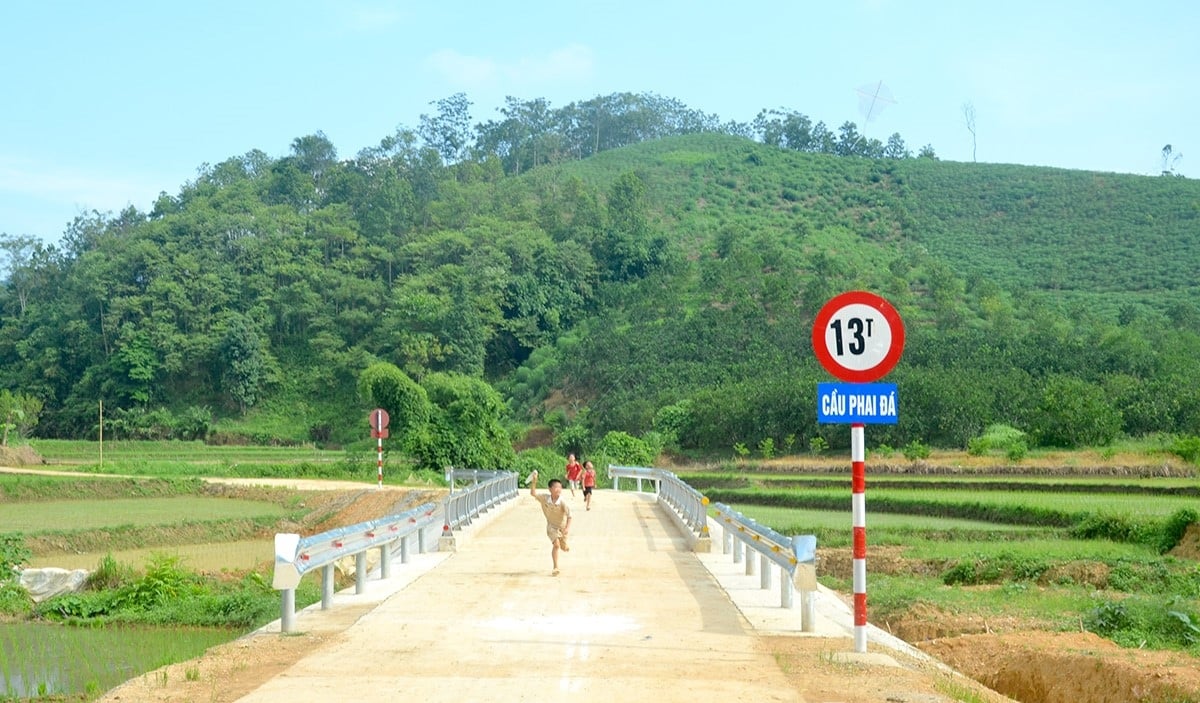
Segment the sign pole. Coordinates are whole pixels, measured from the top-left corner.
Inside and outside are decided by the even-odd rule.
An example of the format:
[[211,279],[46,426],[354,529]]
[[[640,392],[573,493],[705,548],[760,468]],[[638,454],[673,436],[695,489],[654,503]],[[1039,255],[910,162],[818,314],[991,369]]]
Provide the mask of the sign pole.
[[866,555],[865,488],[865,427],[863,423],[851,423],[852,497],[853,559],[854,645],[856,653],[865,653],[867,649],[867,631]]
[[851,291],[834,297],[822,307],[815,318],[812,333],[813,348],[818,360],[827,371],[844,383],[818,383],[818,423],[848,422],[851,426],[854,638],[854,652],[867,652],[866,530],[865,483],[865,423],[894,424],[898,422],[898,399],[895,385],[872,383],[887,374],[897,363],[903,351],[905,334],[902,320],[893,306],[881,297],[865,291]]
[[377,408],[369,413],[369,425],[371,432],[371,436],[377,439],[377,474],[378,488],[382,490],[383,484],[383,464],[382,439],[388,436],[387,426],[390,420],[388,413],[383,408]]

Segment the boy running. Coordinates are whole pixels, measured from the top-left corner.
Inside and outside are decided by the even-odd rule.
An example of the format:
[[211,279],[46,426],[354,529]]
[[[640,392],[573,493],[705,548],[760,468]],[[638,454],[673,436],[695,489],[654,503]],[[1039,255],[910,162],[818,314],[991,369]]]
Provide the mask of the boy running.
[[562,496],[562,482],[558,479],[551,479],[548,484],[548,494],[539,495],[537,491],[537,471],[530,473],[530,496],[537,500],[546,518],[546,533],[552,544],[551,553],[553,568],[552,576],[559,575],[558,555],[560,549],[565,552],[569,551],[567,539],[571,521],[571,513],[569,505]]

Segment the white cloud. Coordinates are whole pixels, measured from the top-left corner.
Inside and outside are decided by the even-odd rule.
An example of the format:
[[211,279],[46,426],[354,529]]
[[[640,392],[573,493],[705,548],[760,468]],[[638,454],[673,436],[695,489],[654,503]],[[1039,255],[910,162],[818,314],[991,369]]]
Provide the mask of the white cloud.
[[563,81],[575,81],[590,77],[594,67],[594,57],[591,48],[578,44],[572,44],[540,56],[525,56],[510,62],[503,62],[487,57],[466,55],[452,49],[443,49],[433,53],[426,60],[426,65],[450,82],[465,86],[475,86],[490,83],[499,80],[512,85],[524,86]]

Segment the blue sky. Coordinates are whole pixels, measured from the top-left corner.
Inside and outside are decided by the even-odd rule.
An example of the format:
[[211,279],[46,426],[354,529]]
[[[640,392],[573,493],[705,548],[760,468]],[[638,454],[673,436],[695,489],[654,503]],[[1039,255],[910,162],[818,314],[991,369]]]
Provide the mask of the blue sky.
[[[452,2],[364,0],[218,0],[203,2],[45,0],[0,5],[0,233],[37,236],[54,243],[77,213],[150,207],[161,190],[174,195],[202,166],[259,149],[274,157],[286,155],[294,138],[322,131],[346,159],[434,110],[430,103],[462,91],[472,102],[475,123],[494,118],[505,97],[545,98],[554,106],[619,91],[657,93],[728,120],[750,121],[763,107],[797,110],[834,129],[848,119],[881,141],[898,131],[913,152],[930,143],[942,160],[973,160],[964,106],[975,109],[975,160],[1152,175],[1161,171],[1163,145],[1172,144],[1178,174],[1200,176],[1200,3],[1146,0],[935,2],[888,0],[708,2],[704,0]],[[857,90],[881,82],[894,98],[865,122]]]

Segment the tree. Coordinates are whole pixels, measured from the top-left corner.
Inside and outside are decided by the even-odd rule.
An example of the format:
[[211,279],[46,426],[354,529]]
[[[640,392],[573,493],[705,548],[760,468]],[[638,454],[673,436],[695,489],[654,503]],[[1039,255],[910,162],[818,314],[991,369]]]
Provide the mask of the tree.
[[437,151],[445,163],[454,164],[466,157],[472,136],[470,108],[472,104],[463,93],[457,93],[451,96],[430,103],[438,108],[437,114],[433,116],[421,114],[419,118],[418,134],[427,146]]
[[3,431],[0,435],[0,446],[8,446],[10,433],[15,433],[19,437],[25,437],[38,422],[39,416],[43,409],[43,401],[39,398],[29,395],[19,393],[15,394],[4,388],[0,393],[0,427]]
[[972,161],[976,162],[976,112],[972,102],[967,102],[963,104],[962,109],[967,130],[969,131],[972,141]]
[[422,468],[441,471],[450,466],[486,469],[498,469],[512,466],[515,454],[502,422],[506,412],[504,401],[498,392],[481,379],[456,373],[434,373],[423,379],[422,386],[427,392],[431,407],[429,422],[413,448],[413,452]]
[[762,110],[752,123],[753,132],[762,143],[774,146],[801,151],[812,151],[814,146],[812,121],[806,116],[796,111],[786,111],[780,110]]
[[218,348],[218,358],[221,371],[221,383],[224,390],[238,405],[242,414],[257,401],[262,387],[268,378],[268,365],[262,342],[251,321],[241,314],[232,313],[219,325],[218,330],[224,329]]
[[667,246],[665,240],[651,232],[647,211],[645,183],[635,173],[627,172],[618,177],[610,188],[607,209],[609,226],[594,243],[594,254],[597,264],[612,280],[627,281],[644,277],[664,262]]
[[398,437],[406,448],[411,446],[425,429],[431,415],[432,408],[427,392],[395,365],[385,362],[376,362],[365,369],[359,376],[358,385],[360,397],[370,404],[388,411],[390,421],[389,426],[392,435]]
[[7,284],[15,292],[18,303],[17,316],[23,316],[27,308],[35,274],[30,268],[30,264],[35,254],[44,250],[43,246],[37,238],[28,236],[12,236],[0,233],[0,283]]
[[1121,429],[1122,419],[1120,412],[1108,402],[1102,389],[1076,377],[1061,375],[1056,375],[1047,379],[1042,391],[1041,401],[1034,412],[1030,428],[1039,445],[1072,448],[1087,446],[1102,446],[1111,443]]
[[904,141],[899,133],[893,133],[889,138],[883,152],[884,158],[897,159],[911,158],[911,154],[907,148]]

